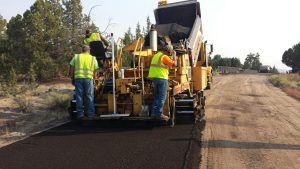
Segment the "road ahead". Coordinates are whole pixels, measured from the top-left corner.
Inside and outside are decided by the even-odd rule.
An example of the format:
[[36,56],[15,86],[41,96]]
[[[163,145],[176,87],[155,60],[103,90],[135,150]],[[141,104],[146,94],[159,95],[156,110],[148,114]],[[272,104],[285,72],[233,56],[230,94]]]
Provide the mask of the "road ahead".
[[55,128],[0,149],[0,168],[6,169],[15,168],[43,168],[80,168],[87,169],[91,168],[106,169],[198,169],[200,164],[201,169],[271,169],[275,168],[282,169],[300,169],[300,102],[290,97],[267,82],[267,75],[232,75],[216,77],[213,89],[207,93],[207,104],[206,121],[196,126],[190,124],[186,125],[177,125],[173,128],[163,127],[133,129],[128,128],[89,126],[79,127],[78,125],[71,123]]
[[202,157],[201,169],[296,169],[300,169],[300,102],[288,96],[279,89],[272,86],[267,80],[267,76],[258,74],[256,75],[233,75],[220,77],[215,84],[214,89],[209,94],[207,101],[206,128],[203,132]]

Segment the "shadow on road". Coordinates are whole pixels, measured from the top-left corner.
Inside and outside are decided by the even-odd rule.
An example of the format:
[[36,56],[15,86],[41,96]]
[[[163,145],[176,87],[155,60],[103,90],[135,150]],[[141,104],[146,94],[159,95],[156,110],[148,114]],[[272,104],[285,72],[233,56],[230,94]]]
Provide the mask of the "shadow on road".
[[[114,120],[111,120],[107,121],[90,121],[78,122],[74,121],[55,128],[49,130],[39,134],[33,137],[48,136],[59,136],[78,135],[96,133],[112,133],[119,132],[136,131],[147,130],[151,130],[155,127],[155,123],[145,122],[130,122],[132,123],[126,122],[122,122]],[[157,123],[156,126],[158,126]]]
[[265,143],[259,142],[243,142],[239,141],[221,140],[212,140],[204,142],[203,141],[202,147],[205,148],[227,148],[246,149],[270,149],[287,150],[300,150],[300,145],[286,144]]
[[[93,121],[74,121],[70,122],[58,127],[49,130],[34,136],[32,137],[51,136],[60,136],[77,135],[97,133],[115,133],[135,131],[151,130],[161,128],[168,128],[172,130],[169,124],[163,121],[149,120],[142,121],[136,120],[131,121],[131,120],[125,121],[127,120],[97,120]],[[177,123],[175,127],[178,126],[191,125],[194,123],[183,121],[185,120],[181,120],[181,121]],[[204,127],[206,123],[202,121],[200,127],[201,125],[201,131]]]

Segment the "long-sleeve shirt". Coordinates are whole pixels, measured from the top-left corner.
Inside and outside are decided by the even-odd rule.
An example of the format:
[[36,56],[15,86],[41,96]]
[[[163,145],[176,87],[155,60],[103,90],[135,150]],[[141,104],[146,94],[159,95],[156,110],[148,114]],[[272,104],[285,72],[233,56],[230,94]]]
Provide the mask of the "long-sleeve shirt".
[[172,67],[174,65],[174,61],[170,59],[167,55],[164,55],[162,59],[162,60],[164,64],[170,66],[168,67]]

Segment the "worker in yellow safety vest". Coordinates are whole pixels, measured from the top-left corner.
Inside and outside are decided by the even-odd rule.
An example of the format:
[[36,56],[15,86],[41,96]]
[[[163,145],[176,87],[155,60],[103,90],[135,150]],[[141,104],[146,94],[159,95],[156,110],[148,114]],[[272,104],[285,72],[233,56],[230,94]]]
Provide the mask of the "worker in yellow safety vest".
[[174,65],[174,61],[170,59],[168,55],[171,55],[172,49],[173,51],[172,46],[168,45],[167,45],[160,51],[162,52],[157,52],[153,57],[151,63],[148,77],[152,79],[154,88],[154,99],[152,107],[151,117],[156,118],[158,118],[163,120],[167,120],[170,118],[167,116],[163,115],[163,106],[165,102],[167,94],[168,86],[168,82],[169,68],[173,66]]
[[91,33],[90,30],[86,30],[86,32],[84,42],[85,45],[89,45],[90,42],[98,41],[102,41],[106,47],[107,46],[109,45],[109,44],[107,40],[99,33]]
[[86,45],[84,45],[82,49],[83,53],[79,54],[75,54],[73,58],[70,63],[70,76],[75,78],[76,103],[76,106],[77,116],[79,119],[84,118],[83,99],[85,93],[85,95],[87,99],[87,113],[88,118],[93,118],[95,109],[94,106],[94,82],[93,80],[95,76],[96,78],[96,71],[99,67],[98,68],[98,63],[95,57],[90,55],[90,47]]

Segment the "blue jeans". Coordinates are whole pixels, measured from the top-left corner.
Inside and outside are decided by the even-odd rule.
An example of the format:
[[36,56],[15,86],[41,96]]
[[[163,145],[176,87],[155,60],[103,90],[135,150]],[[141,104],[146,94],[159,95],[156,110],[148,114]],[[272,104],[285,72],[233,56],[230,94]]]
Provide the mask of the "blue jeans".
[[93,79],[87,79],[89,78],[83,79],[75,79],[75,83],[76,99],[76,105],[77,117],[84,117],[83,100],[85,94],[87,101],[87,113],[88,117],[93,117],[95,109],[94,106],[94,90]]
[[166,99],[168,86],[168,81],[166,79],[154,78],[153,77],[154,93],[154,99],[152,108],[152,112],[151,116],[159,116],[161,115],[163,111],[163,107]]

